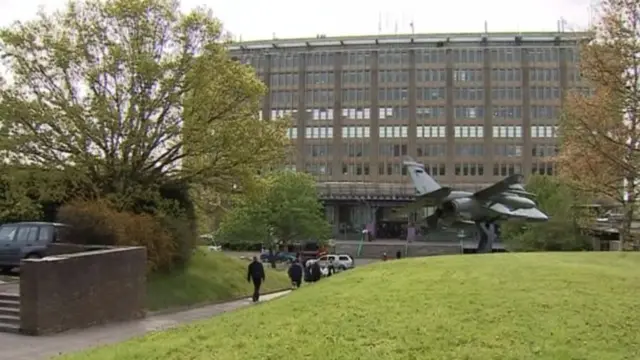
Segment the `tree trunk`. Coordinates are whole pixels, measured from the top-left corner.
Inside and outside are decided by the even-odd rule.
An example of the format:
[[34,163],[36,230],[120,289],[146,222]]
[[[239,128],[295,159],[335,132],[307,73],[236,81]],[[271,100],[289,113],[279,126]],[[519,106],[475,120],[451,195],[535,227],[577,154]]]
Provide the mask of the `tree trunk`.
[[633,250],[636,246],[631,233],[631,227],[633,219],[634,207],[633,202],[625,201],[623,208],[623,217],[622,221],[620,225],[619,235],[620,245],[620,250],[623,251]]

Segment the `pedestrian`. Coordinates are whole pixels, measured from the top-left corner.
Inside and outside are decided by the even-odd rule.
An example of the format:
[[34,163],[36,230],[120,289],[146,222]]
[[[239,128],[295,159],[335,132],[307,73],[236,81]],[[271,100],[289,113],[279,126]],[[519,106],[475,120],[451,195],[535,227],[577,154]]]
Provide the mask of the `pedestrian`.
[[396,253],[396,257],[397,259],[401,259],[402,255],[400,250],[399,249]]
[[314,261],[311,265],[311,269],[310,270],[311,274],[312,282],[316,282],[319,281],[322,275],[320,266],[318,263],[318,261]]
[[259,262],[257,257],[254,255],[252,262],[248,265],[247,282],[253,282],[254,290],[252,298],[253,302],[259,302],[261,284],[266,280],[264,268],[261,262]]
[[385,261],[387,261],[388,258],[386,252],[384,252],[382,256],[382,260]]
[[330,257],[329,259],[329,263],[327,267],[327,277],[328,277],[332,276],[335,272],[335,270],[334,259]]
[[307,282],[312,282],[311,265],[308,260],[306,264],[304,267],[304,281]]
[[269,260],[270,263],[272,268],[275,269],[276,267],[276,255],[273,250],[274,249],[270,249],[268,254]]
[[292,282],[293,288],[296,289],[300,287],[301,285],[304,270],[298,259],[295,259],[291,265],[288,270],[288,274]]

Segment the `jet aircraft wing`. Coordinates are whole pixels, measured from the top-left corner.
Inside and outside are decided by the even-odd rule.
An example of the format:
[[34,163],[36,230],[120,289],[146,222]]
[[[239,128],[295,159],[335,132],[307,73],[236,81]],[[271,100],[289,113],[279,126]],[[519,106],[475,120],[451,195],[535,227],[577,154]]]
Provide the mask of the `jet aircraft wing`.
[[443,187],[431,192],[423,195],[418,195],[415,200],[411,203],[407,205],[400,208],[395,209],[391,212],[398,214],[407,214],[421,209],[425,207],[430,207],[438,205],[442,200],[449,196],[452,191],[452,189],[448,187]]
[[508,177],[488,187],[478,191],[472,196],[481,201],[486,201],[491,198],[504,192],[508,192],[511,186],[513,185],[522,183],[524,178],[521,174],[516,174]]

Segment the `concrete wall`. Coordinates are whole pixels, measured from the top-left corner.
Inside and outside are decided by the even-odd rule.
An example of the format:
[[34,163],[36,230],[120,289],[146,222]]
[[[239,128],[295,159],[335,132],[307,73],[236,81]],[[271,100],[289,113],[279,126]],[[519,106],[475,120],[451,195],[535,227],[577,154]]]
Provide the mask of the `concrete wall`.
[[84,245],[69,243],[53,243],[48,246],[46,251],[45,256],[54,256],[68,254],[73,254],[83,252],[87,252],[92,251],[110,249],[114,247],[95,245]]
[[[401,251],[403,257],[414,257],[462,253],[460,245],[456,243],[449,245],[445,245],[422,243],[412,243],[406,248],[405,243],[391,244],[377,244],[374,242],[364,244],[360,258],[370,259],[379,258],[386,252],[388,257],[395,257],[397,251]],[[335,249],[335,253],[345,253],[356,257],[358,244],[336,244]],[[405,248],[407,252],[405,255]]]
[[[39,259],[24,259],[21,264],[20,289],[20,307],[21,331],[28,334],[36,335],[66,331],[70,329],[81,328],[112,322],[132,320],[144,317],[146,285],[146,250],[142,247],[127,247],[71,253]],[[56,249],[62,252],[63,246]],[[67,246],[68,251],[74,250]]]

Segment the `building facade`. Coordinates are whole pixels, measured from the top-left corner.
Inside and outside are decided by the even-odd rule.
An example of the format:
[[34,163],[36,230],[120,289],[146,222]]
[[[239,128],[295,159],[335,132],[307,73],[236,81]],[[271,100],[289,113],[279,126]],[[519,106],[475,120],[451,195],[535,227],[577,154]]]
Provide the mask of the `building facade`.
[[288,133],[294,147],[287,167],[312,174],[318,179],[319,189],[327,204],[327,214],[340,234],[356,234],[364,225],[379,231],[384,222],[393,222],[387,208],[395,203],[410,200],[415,192],[402,164],[404,157],[410,156],[425,164],[426,169],[440,183],[471,190],[480,188],[512,174],[554,174],[553,158],[557,150],[557,123],[565,91],[575,88],[590,91],[580,80],[578,68],[578,42],[587,39],[587,34],[565,33],[484,34],[414,35],[373,36],[256,41],[232,44],[231,51],[240,61],[252,65],[269,90],[269,95],[265,97],[261,117],[266,120],[288,115],[294,120]]

